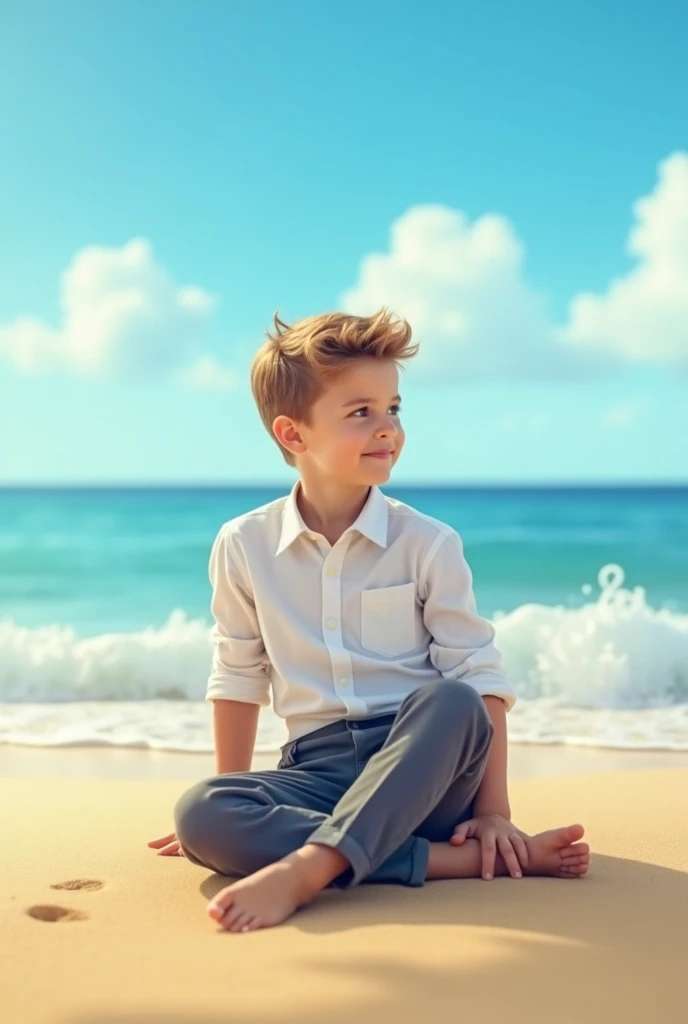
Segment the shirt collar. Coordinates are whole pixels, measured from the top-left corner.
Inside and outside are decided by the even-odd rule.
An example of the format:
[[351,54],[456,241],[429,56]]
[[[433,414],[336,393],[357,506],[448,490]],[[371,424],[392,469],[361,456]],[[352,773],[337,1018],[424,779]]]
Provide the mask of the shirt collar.
[[[357,519],[349,529],[356,530],[381,547],[387,547],[388,506],[386,498],[377,486],[372,485],[366,502]],[[276,556],[291,545],[295,539],[303,533],[311,532],[303,520],[297,505],[297,492],[301,481],[297,481],[288,496],[283,511],[282,526],[280,539],[276,552]]]

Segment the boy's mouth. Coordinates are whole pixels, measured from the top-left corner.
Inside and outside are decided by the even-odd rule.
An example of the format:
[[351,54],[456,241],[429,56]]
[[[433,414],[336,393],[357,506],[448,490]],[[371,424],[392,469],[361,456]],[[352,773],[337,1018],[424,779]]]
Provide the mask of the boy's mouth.
[[393,450],[385,449],[383,450],[379,450],[375,452],[365,453],[363,452],[364,456],[382,459],[389,458],[393,454]]

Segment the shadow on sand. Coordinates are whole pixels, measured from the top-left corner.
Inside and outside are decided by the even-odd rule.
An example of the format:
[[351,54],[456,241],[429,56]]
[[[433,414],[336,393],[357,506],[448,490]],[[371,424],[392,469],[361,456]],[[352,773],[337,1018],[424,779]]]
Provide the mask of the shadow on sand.
[[[327,890],[290,920],[291,928],[323,940],[318,947],[308,944],[289,989],[274,994],[274,1014],[265,1010],[264,990],[271,985],[269,972],[257,995],[255,1012],[247,1012],[247,983],[229,955],[233,943],[259,940],[259,933],[248,936],[217,932],[217,940],[227,944],[226,1004],[211,1013],[171,994],[158,1011],[98,1009],[55,1018],[55,1024],[386,1024],[545,1024],[631,1024],[685,1019],[688,994],[688,968],[684,968],[688,915],[688,874],[667,868],[595,854],[590,875],[582,880],[535,879],[428,883],[422,890],[364,884],[347,892]],[[323,975],[332,979],[333,1000],[322,1006],[308,990],[309,978],[317,978],[322,986]],[[227,883],[226,877],[211,874],[200,885],[199,909]],[[337,947],[336,939],[354,929],[361,931],[361,945]],[[232,991],[242,992],[242,1010],[232,1010]],[[394,938],[393,944],[369,931],[380,926]],[[427,926],[436,926],[439,932],[429,940]]]

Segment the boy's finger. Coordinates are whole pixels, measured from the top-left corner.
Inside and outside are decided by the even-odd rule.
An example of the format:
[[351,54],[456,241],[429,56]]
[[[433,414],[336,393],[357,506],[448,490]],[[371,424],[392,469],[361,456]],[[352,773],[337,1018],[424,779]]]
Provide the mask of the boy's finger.
[[493,877],[496,854],[496,844],[494,835],[490,835],[481,839],[482,857],[482,874],[484,879],[490,879]]
[[521,865],[525,869],[528,865],[528,852],[527,847],[522,837],[519,834],[515,833],[510,836],[510,838],[512,845],[515,850]]
[[508,838],[504,836],[500,836],[498,840],[499,851],[506,865],[511,877],[522,877],[522,873],[518,858],[511,843]]
[[157,848],[161,846],[165,846],[176,839],[175,833],[173,832],[161,838],[149,841],[148,841],[147,845],[151,847]]

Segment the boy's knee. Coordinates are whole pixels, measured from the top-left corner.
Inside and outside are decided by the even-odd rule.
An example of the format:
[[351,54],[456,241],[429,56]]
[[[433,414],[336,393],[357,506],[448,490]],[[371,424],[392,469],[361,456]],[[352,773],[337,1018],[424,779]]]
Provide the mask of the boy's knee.
[[438,706],[445,708],[448,713],[459,712],[463,715],[467,713],[474,714],[481,718],[485,718],[491,724],[484,700],[475,688],[461,680],[451,680],[443,679],[428,684],[420,689],[428,691],[427,696]]
[[222,835],[224,843],[231,838],[236,830],[233,825],[235,807],[234,802],[225,793],[221,802],[213,798],[212,780],[207,779],[199,781],[181,795],[173,809],[173,817],[177,839],[184,850],[207,863],[208,857],[214,855],[219,836]]
[[424,698],[430,701],[436,714],[442,722],[446,722],[450,729],[456,729],[458,722],[464,728],[468,729],[477,744],[481,745],[491,743],[494,728],[484,700],[474,687],[460,680],[447,680],[443,679],[420,688],[420,692],[425,691]]
[[206,779],[195,784],[178,799],[173,812],[176,837],[189,860],[225,875],[244,875],[256,870],[254,843],[255,839],[254,830],[247,827],[246,810],[253,803],[240,793],[223,792],[221,800],[212,798],[219,795],[213,792],[214,779]]
[[458,679],[454,684],[459,687],[461,692],[461,698],[472,711],[493,730],[492,723],[483,696],[471,685]]
[[173,817],[175,828],[175,834],[184,850],[193,850],[197,843],[199,835],[205,834],[208,827],[208,817],[207,788],[204,782],[198,782],[183,793],[176,803],[173,812]]

